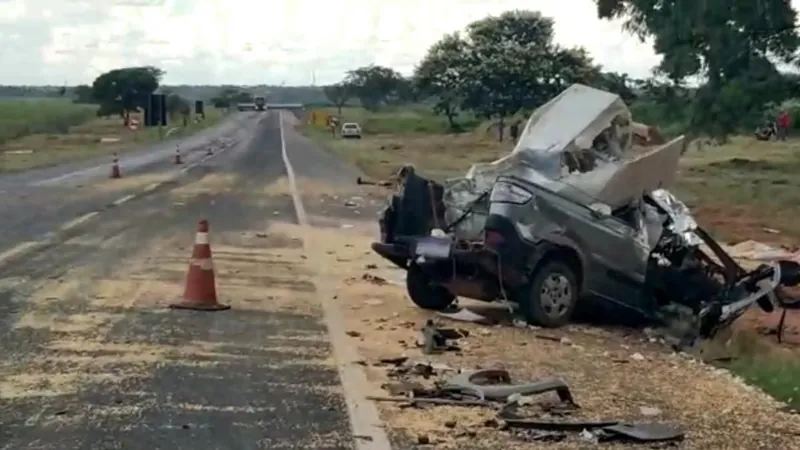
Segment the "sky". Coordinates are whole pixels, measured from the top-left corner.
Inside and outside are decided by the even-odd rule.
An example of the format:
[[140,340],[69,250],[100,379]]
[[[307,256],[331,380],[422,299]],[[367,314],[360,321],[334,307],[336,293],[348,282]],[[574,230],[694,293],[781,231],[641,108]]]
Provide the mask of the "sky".
[[619,22],[597,20],[594,0],[340,0],[334,1],[312,0],[0,0],[0,84],[56,85],[90,84],[99,73],[116,68],[139,65],[153,65],[165,70],[164,84],[322,85],[339,82],[347,70],[370,64],[389,66],[408,75],[430,46],[445,34],[463,29],[469,22],[512,9],[534,9],[555,20],[555,40],[565,46],[584,46],[604,68],[644,78],[659,61],[649,45],[626,33]]

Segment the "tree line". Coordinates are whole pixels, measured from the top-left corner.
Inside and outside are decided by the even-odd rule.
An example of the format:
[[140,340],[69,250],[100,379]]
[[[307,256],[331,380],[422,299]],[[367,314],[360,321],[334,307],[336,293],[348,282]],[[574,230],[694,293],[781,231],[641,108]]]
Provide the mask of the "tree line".
[[[97,116],[119,115],[127,120],[132,112],[145,109],[152,94],[159,93],[166,96],[166,109],[171,116],[180,115],[186,118],[191,114],[192,102],[198,98],[187,98],[186,93],[192,91],[191,87],[182,86],[176,87],[165,87],[160,84],[165,72],[157,67],[150,66],[130,67],[111,70],[98,76],[91,85],[80,85],[70,89],[74,103],[98,104]],[[235,104],[253,101],[254,93],[246,89],[230,86],[214,87],[215,93],[209,98],[200,98],[209,101],[215,108],[228,108]],[[60,95],[65,96],[67,91],[61,90]]]
[[[323,88],[328,100],[340,109],[350,101],[357,100],[367,109],[376,110],[384,106],[404,102],[429,102],[436,113],[445,116],[454,130],[458,130],[457,116],[462,113],[500,121],[521,112],[528,113],[571,84],[581,83],[618,93],[641,120],[675,128],[676,132],[707,135],[723,140],[731,133],[759,125],[786,101],[800,96],[800,76],[778,69],[778,64],[796,67],[799,38],[794,24],[797,15],[790,3],[782,0],[733,0],[726,2],[687,2],[679,0],[595,0],[597,16],[602,19],[623,19],[625,31],[653,42],[655,52],[663,58],[649,79],[632,79],[624,74],[605,71],[581,47],[565,48],[554,41],[554,21],[536,11],[516,10],[471,22],[463,31],[446,35],[432,45],[408,78],[389,68],[373,65],[350,70],[341,82]],[[800,107],[791,111],[800,118]]]

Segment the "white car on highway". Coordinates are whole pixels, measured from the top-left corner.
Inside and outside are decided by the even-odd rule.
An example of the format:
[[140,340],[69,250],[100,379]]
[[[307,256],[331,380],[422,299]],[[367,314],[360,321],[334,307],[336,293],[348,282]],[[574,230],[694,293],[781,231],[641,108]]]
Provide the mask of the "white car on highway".
[[341,128],[341,137],[346,138],[352,138],[361,139],[361,126],[357,123],[344,123]]

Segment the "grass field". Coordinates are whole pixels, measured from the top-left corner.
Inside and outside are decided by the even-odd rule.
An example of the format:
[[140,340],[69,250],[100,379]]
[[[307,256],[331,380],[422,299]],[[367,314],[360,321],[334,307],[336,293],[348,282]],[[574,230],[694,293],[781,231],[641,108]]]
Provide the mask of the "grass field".
[[[332,137],[330,131],[314,127],[306,127],[306,133],[324,144],[326,148],[352,162],[370,176],[383,178],[395,172],[401,164],[409,162],[416,164],[430,176],[437,179],[463,174],[473,162],[493,160],[512,149],[510,143],[498,143],[486,126],[471,118],[457,118],[465,133],[450,133],[446,118],[432,114],[429,107],[416,108],[392,110],[371,113],[359,108],[347,108],[343,110],[341,123],[356,122],[361,125],[364,136],[362,140],[346,140]],[[336,110],[328,110],[334,115]]]
[[[698,221],[721,240],[731,243],[752,239],[767,243],[795,247],[800,238],[800,178],[796,175],[800,166],[800,139],[784,142],[759,142],[747,137],[735,137],[729,144],[689,150],[683,158],[676,192],[693,210]],[[424,174],[435,179],[462,176],[472,163],[492,161],[509,152],[514,145],[509,142],[498,143],[489,126],[471,123],[466,133],[448,134],[445,119],[432,115],[428,110],[417,108],[411,110],[370,113],[360,109],[345,109],[341,122],[356,121],[362,125],[364,136],[359,140],[346,140],[333,137],[330,132],[309,125],[305,129],[307,134],[333,152],[357,165],[369,176],[383,178],[394,173],[401,164],[412,163]],[[730,346],[736,357],[729,369],[800,409],[800,353],[776,347],[750,329],[738,329]]]
[[81,105],[75,104],[68,100],[56,99],[24,99],[16,100],[0,99],[0,145],[12,140],[31,134],[50,133],[57,134],[66,132],[71,127],[85,122],[95,116],[96,107],[89,105]]
[[[157,129],[142,129],[135,131],[125,128],[120,118],[96,118],[96,107],[91,105],[77,105],[65,100],[39,99],[21,100],[0,100],[0,172],[14,172],[97,156],[124,152],[145,144],[158,141],[160,137]],[[180,121],[166,128],[165,132],[172,128],[171,138],[189,134],[217,123],[223,116],[222,112],[209,108],[204,122],[198,123],[190,122],[189,126],[183,127]],[[141,121],[140,115],[132,115]]]

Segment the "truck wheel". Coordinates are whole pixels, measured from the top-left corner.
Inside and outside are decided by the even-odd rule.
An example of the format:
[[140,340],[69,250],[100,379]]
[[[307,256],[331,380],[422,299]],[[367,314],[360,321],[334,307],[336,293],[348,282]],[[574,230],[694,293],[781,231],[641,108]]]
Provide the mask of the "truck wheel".
[[530,324],[550,328],[555,328],[565,325],[569,322],[577,303],[579,292],[576,274],[569,266],[558,260],[552,260],[543,264],[534,274],[533,278],[528,286],[524,288],[519,300],[519,310],[525,320]]
[[443,310],[452,304],[455,298],[447,289],[432,282],[429,276],[420,268],[415,264],[411,264],[408,269],[406,279],[407,291],[412,301],[420,308],[432,310]]

